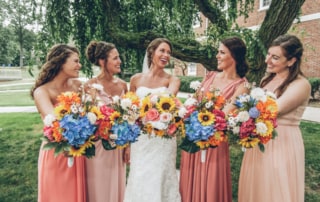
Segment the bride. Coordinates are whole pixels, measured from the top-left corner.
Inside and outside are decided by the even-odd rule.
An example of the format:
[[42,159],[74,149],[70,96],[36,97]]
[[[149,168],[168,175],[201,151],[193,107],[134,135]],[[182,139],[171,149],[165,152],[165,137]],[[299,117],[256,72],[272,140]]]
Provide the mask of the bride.
[[[176,155],[177,147],[175,138],[168,139],[141,134],[138,141],[131,145],[130,170],[125,195],[125,202],[177,202],[181,201],[179,191],[178,177],[176,171]],[[138,73],[131,78],[130,85],[130,91],[136,92],[137,95],[141,98],[151,93],[159,93],[165,92],[177,95],[180,85],[180,80],[176,77],[167,74],[164,70],[170,59],[172,45],[166,38],[157,38],[149,44],[146,55],[143,73]]]

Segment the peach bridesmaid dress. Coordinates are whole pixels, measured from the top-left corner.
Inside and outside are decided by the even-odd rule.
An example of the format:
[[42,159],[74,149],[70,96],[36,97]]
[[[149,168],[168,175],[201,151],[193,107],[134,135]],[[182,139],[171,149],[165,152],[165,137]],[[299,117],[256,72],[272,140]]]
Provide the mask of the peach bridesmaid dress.
[[265,146],[265,151],[261,152],[259,148],[247,149],[243,159],[240,174],[238,196],[238,202],[271,202],[275,201],[288,202],[304,202],[304,183],[305,165],[304,146],[301,132],[299,126],[302,115],[308,103],[307,99],[304,104],[293,110],[277,118],[278,126],[276,129],[278,135],[275,139],[268,142]]
[[[182,202],[232,202],[231,172],[230,170],[229,149],[227,143],[222,143],[216,148],[209,148],[206,153],[206,158],[205,162],[201,162],[201,152],[198,152],[191,154],[184,151],[181,152],[180,177],[180,191]],[[239,85],[240,85],[248,81],[244,78],[242,78],[230,84],[224,89],[222,91],[223,96],[225,96],[226,100],[230,99]],[[207,75],[205,80],[202,85],[205,91],[208,91],[212,82],[218,72],[209,72]]]
[[[46,150],[40,149],[38,163],[38,202],[86,202],[86,191],[85,174],[85,170],[84,157],[74,157],[74,163],[72,167],[68,167],[67,162],[67,158],[61,154],[54,158],[54,149]],[[41,148],[44,144],[43,142]]]
[[[101,141],[95,142],[95,155],[93,158],[87,159],[85,163],[86,167],[87,191],[87,202],[121,202],[124,200],[124,196],[126,181],[126,165],[123,160],[123,149],[107,150],[104,149]],[[102,91],[99,95],[102,100],[106,103],[111,102],[112,97],[105,92]]]

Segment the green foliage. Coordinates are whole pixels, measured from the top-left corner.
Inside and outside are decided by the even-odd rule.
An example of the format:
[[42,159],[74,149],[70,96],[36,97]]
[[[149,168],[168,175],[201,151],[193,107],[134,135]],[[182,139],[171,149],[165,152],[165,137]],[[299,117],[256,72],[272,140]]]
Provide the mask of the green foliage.
[[320,89],[320,78],[308,78],[309,81],[311,86],[311,95],[314,100],[315,98],[315,94],[318,90],[319,93]]
[[180,91],[184,92],[193,93],[194,93],[194,90],[190,88],[190,83],[193,81],[197,81],[197,80],[201,82],[203,78],[201,77],[184,76],[180,76],[179,78],[181,82],[180,89]]

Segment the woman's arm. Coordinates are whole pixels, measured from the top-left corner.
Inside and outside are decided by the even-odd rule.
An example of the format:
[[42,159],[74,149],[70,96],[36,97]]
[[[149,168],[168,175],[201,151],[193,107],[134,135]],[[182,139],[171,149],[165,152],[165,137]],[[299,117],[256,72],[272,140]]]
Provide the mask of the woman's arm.
[[177,94],[179,91],[181,82],[179,78],[174,76],[171,76],[168,88],[169,92],[173,93],[174,95],[178,95]]
[[42,118],[43,118],[48,114],[53,114],[54,110],[54,107],[50,98],[49,92],[47,90],[44,86],[40,86],[42,87],[38,87],[34,92],[34,98],[35,104]]
[[285,114],[295,109],[301,105],[307,100],[310,98],[311,88],[311,86],[307,79],[300,77],[300,78],[292,82],[287,88],[281,96],[277,99],[278,109],[279,110],[278,115]]

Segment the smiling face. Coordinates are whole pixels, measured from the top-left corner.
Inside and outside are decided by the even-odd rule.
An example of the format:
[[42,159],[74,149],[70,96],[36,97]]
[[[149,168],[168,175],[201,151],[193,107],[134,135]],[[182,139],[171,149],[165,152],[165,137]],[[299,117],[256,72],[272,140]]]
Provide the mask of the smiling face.
[[293,59],[288,60],[284,54],[282,48],[279,46],[274,46],[269,48],[265,61],[267,65],[267,67],[266,71],[269,73],[275,73],[279,74],[284,73],[289,71],[290,66],[292,66],[296,60],[296,58],[291,58]]
[[108,56],[106,60],[106,64],[105,67],[109,73],[114,74],[120,73],[121,71],[121,61],[118,50],[115,48],[108,53]]
[[163,68],[167,65],[170,60],[171,54],[171,49],[168,43],[162,42],[155,50],[152,57],[152,63],[154,67]]
[[71,53],[69,57],[68,57],[66,61],[62,66],[62,72],[63,72],[67,75],[72,78],[76,78],[79,77],[79,74],[81,67],[79,56],[77,53]]
[[233,66],[235,69],[236,63],[233,57],[232,56],[230,51],[224,44],[220,43],[218,50],[218,52],[216,56],[217,60],[217,68],[220,70],[224,70]]

